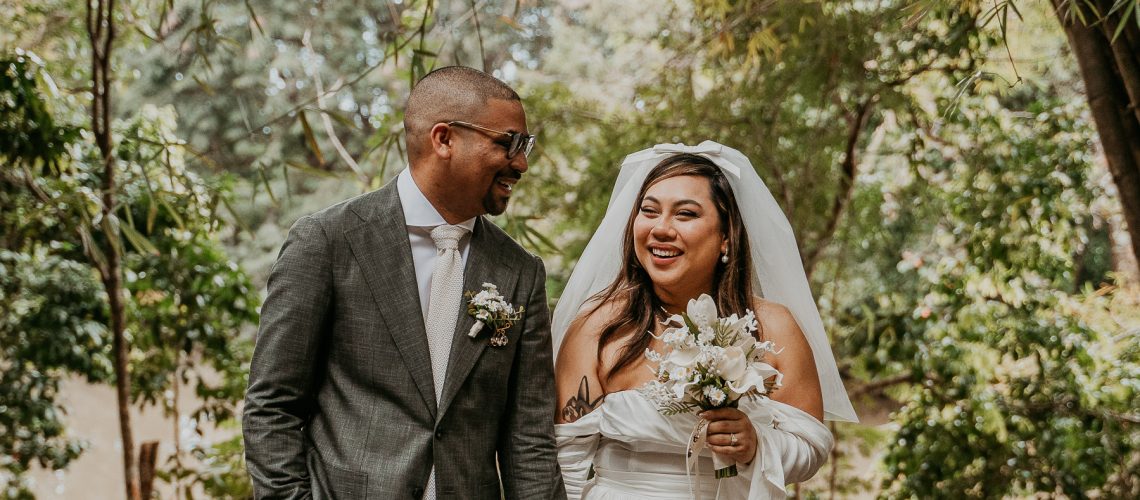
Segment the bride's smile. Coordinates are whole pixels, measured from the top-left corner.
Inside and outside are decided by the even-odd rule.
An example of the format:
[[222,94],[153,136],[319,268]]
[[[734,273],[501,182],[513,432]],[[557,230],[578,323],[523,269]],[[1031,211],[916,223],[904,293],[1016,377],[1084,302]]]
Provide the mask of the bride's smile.
[[657,258],[656,261],[663,265],[673,261],[677,257],[678,257],[685,252],[670,246],[650,244],[648,247],[651,254]]
[[683,301],[711,290],[717,263],[727,244],[721,219],[714,203],[709,182],[706,178],[688,175],[680,175],[658,181],[647,189],[633,222],[633,238],[637,259],[648,274],[662,299],[675,298]]

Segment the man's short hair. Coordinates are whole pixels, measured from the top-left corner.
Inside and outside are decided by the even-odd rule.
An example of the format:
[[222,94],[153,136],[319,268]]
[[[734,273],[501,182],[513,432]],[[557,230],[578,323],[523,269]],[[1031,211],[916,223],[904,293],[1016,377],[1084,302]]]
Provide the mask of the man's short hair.
[[433,70],[418,81],[411,91],[406,105],[404,123],[409,159],[418,157],[424,141],[424,136],[437,123],[459,120],[469,121],[483,109],[489,99],[520,100],[518,94],[505,83],[486,73],[472,68],[460,66],[449,66]]

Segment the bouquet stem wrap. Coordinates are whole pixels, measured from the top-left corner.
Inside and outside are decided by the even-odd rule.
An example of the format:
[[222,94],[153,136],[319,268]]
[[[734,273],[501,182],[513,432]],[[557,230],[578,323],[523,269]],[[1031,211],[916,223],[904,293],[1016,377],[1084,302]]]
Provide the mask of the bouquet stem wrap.
[[[699,455],[708,445],[708,436],[707,436],[709,421],[701,418],[697,423],[690,437],[686,452],[686,473],[689,480],[690,493],[694,499],[701,500],[701,476],[699,472]],[[735,461],[724,457],[714,452],[712,456],[714,467],[714,474],[717,480],[738,475]],[[719,498],[719,486],[717,495]],[[694,484],[693,475],[696,479]]]

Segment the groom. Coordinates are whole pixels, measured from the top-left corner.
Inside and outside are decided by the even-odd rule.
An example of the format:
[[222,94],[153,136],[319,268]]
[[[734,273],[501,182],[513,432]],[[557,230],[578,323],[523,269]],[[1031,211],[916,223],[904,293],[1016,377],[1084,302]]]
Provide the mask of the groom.
[[[533,145],[519,96],[504,83],[482,72],[464,67],[446,67],[427,74],[412,90],[405,113],[406,145],[411,166],[384,187],[296,221],[270,275],[250,375],[243,425],[248,466],[257,498],[436,499],[563,498],[565,494],[555,454],[552,354],[543,264],[481,215],[503,213],[517,181],[528,168],[527,157]],[[464,292],[478,292],[486,282],[495,285],[506,302],[525,313],[499,334],[490,324],[469,337],[476,320],[468,312]]]

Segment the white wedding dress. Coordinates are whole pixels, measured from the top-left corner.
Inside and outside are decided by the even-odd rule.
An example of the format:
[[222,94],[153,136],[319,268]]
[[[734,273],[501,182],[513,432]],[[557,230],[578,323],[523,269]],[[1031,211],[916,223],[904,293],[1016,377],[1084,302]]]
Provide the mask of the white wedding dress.
[[575,422],[556,425],[559,460],[569,499],[611,500],[716,498],[725,499],[780,499],[786,496],[785,485],[811,478],[825,461],[834,443],[833,438],[827,427],[810,415],[792,406],[767,399],[741,402],[741,408],[749,417],[755,427],[759,443],[755,460],[749,465],[738,464],[738,476],[718,480],[714,479],[711,452],[706,450],[701,453],[696,474],[686,475],[686,449],[698,417],[692,413],[668,416],[660,414],[653,403],[635,389],[608,394],[598,408]]

